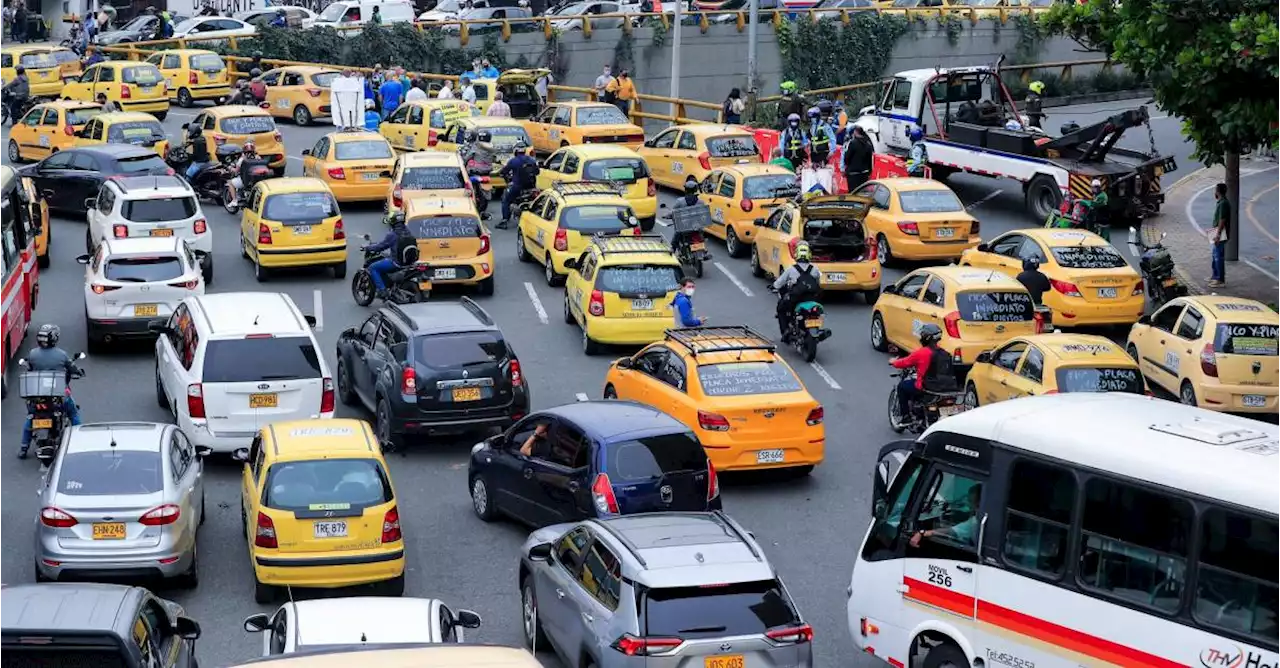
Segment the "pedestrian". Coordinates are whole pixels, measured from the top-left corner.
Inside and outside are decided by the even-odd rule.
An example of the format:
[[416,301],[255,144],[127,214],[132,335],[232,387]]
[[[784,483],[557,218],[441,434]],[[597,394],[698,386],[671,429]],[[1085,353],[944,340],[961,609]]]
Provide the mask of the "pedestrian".
[[385,80],[378,90],[381,101],[384,118],[390,115],[400,104],[402,100],[404,91],[399,79],[395,77],[393,72],[387,71],[385,75]]
[[380,88],[383,82],[385,82],[384,67],[381,63],[376,63],[374,66],[370,76],[372,83],[374,89]]
[[472,83],[471,78],[467,75],[463,75],[461,78],[461,99],[468,104],[475,105],[477,101],[477,93]]
[[843,148],[843,164],[848,190],[851,192],[868,181],[870,177],[874,153],[874,146],[863,128],[855,125],[850,138]]
[[472,64],[472,68],[469,73],[473,78],[477,79],[482,77],[483,66],[482,65],[482,59],[478,57],[473,59]]
[[364,91],[364,96],[366,100],[375,102],[375,110],[377,107],[377,101],[378,101],[375,87],[372,82],[372,77],[368,74],[362,73],[360,75]]
[[503,92],[499,91],[494,93],[494,100],[485,114],[491,117],[511,117],[511,111],[509,106],[504,100]]
[[794,163],[784,156],[781,144],[775,146],[771,154],[771,159],[769,164],[782,167],[793,173],[795,172],[795,167]]
[[372,13],[369,20],[369,24],[375,26],[382,26],[382,18],[380,12],[380,6],[376,4],[373,8]]
[[454,99],[454,92],[452,88],[452,84],[450,80],[445,80],[443,84],[436,95],[437,99]]
[[83,43],[87,50],[88,45],[93,43],[94,38],[97,34],[99,28],[96,14],[93,12],[87,12],[84,20],[82,26]]
[[479,78],[492,79],[497,79],[500,75],[500,71],[495,67],[491,63],[487,58],[481,59],[481,70]]
[[723,105],[723,116],[725,124],[740,124],[742,121],[742,115],[745,110],[745,104],[741,97],[741,93],[740,89],[735,87],[730,92]]
[[24,2],[19,0],[14,10],[13,27],[13,35],[14,41],[21,43],[26,41],[28,24],[28,14]]
[[538,78],[535,84],[535,89],[539,96],[541,105],[545,105],[548,97],[549,85],[553,84],[553,79],[552,75],[548,73]]
[[611,72],[611,66],[606,64],[602,69],[602,74],[596,78],[593,87],[595,94],[595,99],[599,101],[605,101],[613,103],[613,100],[609,99],[606,94],[607,88],[614,79]]
[[98,29],[100,33],[109,31],[113,29],[117,14],[115,8],[109,4],[101,5],[97,21]]
[[86,56],[84,60],[84,66],[88,67],[103,61],[104,58],[98,48],[89,45],[86,50]]
[[381,121],[381,118],[376,110],[376,105],[374,100],[370,99],[365,99],[365,105],[364,126],[366,130],[377,132]]
[[406,94],[412,86],[412,79],[404,69],[403,67],[397,67],[396,70],[397,77],[401,83],[402,89]]
[[1029,88],[1025,103],[1026,114],[1032,127],[1041,128],[1043,119],[1045,115],[1042,110],[1043,106],[1042,98],[1045,88],[1045,84],[1041,81],[1034,81],[1029,84]]
[[618,107],[624,114],[629,116],[631,108],[637,98],[637,92],[633,80],[629,77],[629,70],[623,69],[615,79],[608,86],[607,91],[611,91]]
[[1225,285],[1225,248],[1229,238],[1232,216],[1230,203],[1227,197],[1227,184],[1219,182],[1215,187],[1215,198],[1217,202],[1214,212],[1213,223],[1213,229],[1210,237],[1212,245],[1211,264],[1211,270],[1212,274],[1208,282],[1209,287],[1221,287]]
[[699,318],[694,315],[693,298],[695,291],[695,283],[693,279],[685,277],[681,282],[681,287],[670,304],[674,314],[674,324],[676,329],[703,326],[706,322],[705,318]]
[[412,84],[405,95],[405,102],[429,99],[426,90],[426,84],[423,79],[419,78],[413,80]]

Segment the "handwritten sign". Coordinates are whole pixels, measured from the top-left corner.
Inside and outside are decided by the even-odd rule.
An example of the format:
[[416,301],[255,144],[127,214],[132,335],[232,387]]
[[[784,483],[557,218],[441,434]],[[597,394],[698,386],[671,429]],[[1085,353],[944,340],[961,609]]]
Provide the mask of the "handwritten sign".
[[1263,312],[1266,310],[1261,305],[1246,303],[1218,303],[1211,306],[1216,310],[1223,312]]
[[1067,353],[1074,353],[1095,354],[1111,352],[1117,350],[1112,344],[1068,344],[1061,347],[1062,352]]
[[239,135],[270,133],[276,131],[276,126],[273,116],[261,115],[230,117],[223,118],[220,122],[220,130],[228,134]]
[[1109,268],[1117,268],[1126,266],[1124,259],[1109,246],[1074,246],[1070,247],[1056,247],[1051,250],[1058,264],[1065,268],[1086,269]]
[[108,142],[139,143],[153,139],[159,140],[165,138],[165,134],[161,125],[157,122],[138,121],[140,122],[115,123],[108,128]]
[[1141,375],[1136,368],[1106,368],[1066,367],[1057,371],[1058,391],[1063,392],[1120,392],[1138,394],[1143,394],[1143,383]]
[[595,289],[602,291],[637,297],[644,295],[648,298],[667,295],[679,288],[679,267],[666,265],[625,265],[603,267],[596,279]]
[[699,366],[697,370],[698,378],[704,393],[709,396],[736,396],[766,394],[776,394],[797,392],[802,389],[799,381],[787,367],[777,362],[739,362]]
[[590,107],[580,108],[577,113],[577,125],[582,126],[617,125],[624,125],[629,124],[629,120],[618,108],[611,105],[604,105],[597,107]]
[[412,190],[449,190],[462,189],[466,187],[462,172],[458,167],[414,167],[404,171],[400,181],[401,189]]
[[760,150],[754,138],[748,134],[739,136],[730,136],[714,137],[706,139],[707,152],[711,158],[726,158],[755,157],[760,155]]
[[1007,291],[995,292],[967,291],[956,294],[956,302],[962,320],[970,322],[1022,322],[1034,320],[1034,304],[1029,293]]
[[266,200],[262,217],[267,220],[283,222],[312,221],[338,215],[338,207],[332,196],[326,192],[311,192],[307,193],[286,193],[269,196]]
[[407,221],[406,225],[412,234],[418,239],[435,238],[465,238],[478,237],[480,224],[477,218],[465,216],[440,216],[436,217],[415,218]]
[[1276,357],[1280,350],[1279,327],[1275,325],[1219,324],[1217,338],[1221,344],[1221,353],[1230,354],[1264,356]]
[[700,202],[694,205],[671,209],[671,219],[675,232],[684,232],[699,231],[712,224],[710,209],[706,204]]

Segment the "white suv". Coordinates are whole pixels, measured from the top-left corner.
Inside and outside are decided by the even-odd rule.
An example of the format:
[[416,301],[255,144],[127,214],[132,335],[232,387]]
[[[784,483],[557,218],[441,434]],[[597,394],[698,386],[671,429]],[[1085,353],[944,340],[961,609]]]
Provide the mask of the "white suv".
[[91,254],[102,240],[141,237],[177,237],[183,239],[199,258],[205,282],[212,285],[213,279],[212,248],[212,231],[202,211],[197,197],[186,181],[176,176],[118,176],[107,179],[99,189],[98,196],[88,202],[86,241],[87,252]]
[[84,289],[86,327],[89,352],[95,352],[104,345],[123,338],[143,338],[155,335],[150,329],[152,323],[164,324],[184,297],[203,294],[205,287],[198,259],[182,239],[174,237],[140,238],[108,239],[99,244],[94,253],[78,256],[77,262],[86,265]]
[[332,377],[311,329],[314,319],[303,314],[287,294],[266,292],[236,292],[190,296],[183,300],[166,323],[152,327],[157,332],[155,384],[158,404],[172,411],[179,428],[193,444],[228,453],[248,445],[258,430],[270,423],[307,418],[333,418],[334,392]]

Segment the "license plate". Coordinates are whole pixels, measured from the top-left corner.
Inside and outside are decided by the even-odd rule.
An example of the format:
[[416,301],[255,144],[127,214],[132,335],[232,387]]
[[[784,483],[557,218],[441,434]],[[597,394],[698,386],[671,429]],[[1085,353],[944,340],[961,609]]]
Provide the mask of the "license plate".
[[969,407],[958,404],[957,405],[941,406],[939,408],[939,415],[942,417],[952,416],[965,411]]
[[690,243],[690,251],[704,251],[706,246],[704,242]]
[[1243,398],[1242,402],[1244,406],[1251,407],[1265,407],[1266,403],[1266,397],[1263,395],[1243,395]]
[[299,225],[293,227],[292,230],[295,235],[303,235],[310,234],[313,226],[307,225]]
[[153,237],[172,237],[175,232],[171,229],[152,229],[149,234]]
[[433,278],[436,280],[451,280],[457,278],[457,270],[454,268],[436,268],[433,273]]
[[155,87],[156,86],[142,86],[141,88],[142,92],[147,93],[154,91]]
[[249,408],[276,408],[278,405],[278,393],[256,393],[249,396]]
[[760,464],[783,463],[784,459],[784,450],[780,449],[771,449],[769,450],[765,450],[757,451],[757,463]]
[[318,539],[347,537],[348,533],[347,523],[344,521],[323,521],[321,522],[315,522],[313,526],[314,537]]
[[432,289],[432,285],[431,281],[420,281],[418,285],[420,290],[424,292],[430,291]]
[[157,316],[158,312],[158,305],[154,304],[136,304],[134,307],[134,315],[137,316],[142,317],[146,316],[151,317]]
[[362,180],[367,181],[376,181],[380,178],[380,174],[377,172],[368,172],[361,175]]
[[847,280],[847,275],[844,273],[828,273],[824,275],[828,282],[833,283],[845,283]]
[[92,540],[121,540],[126,538],[126,531],[124,523],[95,523],[92,527]]
[[652,299],[632,299],[632,310],[642,311],[653,310],[653,303]]
[[465,387],[463,388],[456,388],[452,390],[452,398],[454,402],[476,401],[481,399],[481,389],[477,387]]
[[1177,285],[1177,279],[1171,277],[1163,280],[1161,284],[1165,287],[1172,287]]
[[822,318],[815,318],[811,319],[805,319],[805,328],[821,328],[824,322]]
[[955,228],[937,228],[935,231],[935,238],[953,238],[955,235]]
[[32,419],[32,429],[51,429],[53,425],[53,419]]
[[1111,287],[1109,288],[1098,288],[1097,293],[1099,298],[1113,298],[1117,297],[1117,288]]
[[704,668],[745,668],[745,659],[744,655],[724,655],[718,656],[704,657]]

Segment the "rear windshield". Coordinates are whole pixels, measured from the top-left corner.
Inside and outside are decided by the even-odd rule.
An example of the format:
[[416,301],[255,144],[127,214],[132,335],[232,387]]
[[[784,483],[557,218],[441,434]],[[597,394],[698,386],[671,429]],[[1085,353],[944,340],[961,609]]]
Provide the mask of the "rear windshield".
[[505,342],[493,332],[468,332],[454,334],[416,337],[414,344],[417,363],[437,370],[462,368],[487,363],[498,363],[508,356]]
[[1059,392],[1120,392],[1136,394],[1144,394],[1144,383],[1141,373],[1135,368],[1062,367],[1056,371],[1057,387]]
[[389,502],[393,499],[386,475],[377,461],[370,459],[326,459],[277,463],[270,467],[265,492],[264,505],[275,509],[300,511],[315,510],[328,510],[339,511],[364,508]]
[[799,194],[800,186],[795,176],[777,174],[777,175],[756,176],[747,178],[744,185],[744,198],[749,199],[791,198]]
[[127,67],[123,69],[122,80],[126,83],[136,83],[144,86],[158,84],[162,79],[162,75],[156,67],[149,65],[141,66]]
[[316,351],[309,337],[297,337],[229,339],[209,341],[206,352],[203,382],[208,383],[251,382],[320,378],[321,374],[320,362]]
[[122,143],[141,144],[152,141],[158,141],[166,138],[163,128],[158,121],[133,121],[127,122],[115,123],[109,126],[107,135],[109,143]]
[[1272,325],[1220,324],[1217,330],[1214,347],[1216,351],[1222,354],[1232,354],[1275,357],[1278,353],[1278,333],[1280,327]]
[[227,134],[242,135],[268,133],[276,130],[276,125],[272,116],[241,116],[239,117],[229,117],[221,119],[219,129]]
[[87,123],[91,119],[105,112],[102,108],[96,106],[92,107],[66,110],[66,115],[67,123],[73,126],[81,126]]
[[116,158],[120,174],[151,173],[157,174],[164,173],[171,168],[157,155],[153,154],[149,154],[132,157],[128,157]]
[[417,238],[467,238],[480,236],[480,222],[477,218],[470,216],[439,216],[437,217],[417,218],[407,221],[406,225],[410,232]]
[[492,126],[483,128],[483,131],[489,132],[491,136],[491,143],[496,151],[504,149],[510,150],[516,142],[523,141],[527,146],[532,145],[532,141],[525,129],[522,126],[513,125],[509,126]]
[[962,320],[970,322],[1017,322],[1034,320],[1034,304],[1030,294],[1023,292],[1000,292],[966,291],[956,294],[956,303]]
[[70,50],[62,49],[52,52],[52,54],[57,63],[62,64],[73,62],[79,62],[80,58],[76,53]]
[[58,493],[74,496],[153,494],[164,489],[161,474],[162,463],[159,452],[120,449],[70,453],[63,456],[58,477]]
[[592,205],[584,205],[568,208],[561,214],[559,226],[565,229],[594,234],[596,232],[619,232],[625,227],[623,221],[634,215],[629,206]]
[[780,362],[754,361],[703,365],[698,367],[698,377],[705,395],[712,396],[735,396],[797,392],[802,389],[801,383],[791,370]]
[[1092,269],[1101,268],[1117,268],[1126,266],[1125,260],[1115,250],[1108,246],[1064,246],[1051,249],[1057,263],[1064,268]]
[[735,158],[760,156],[760,151],[753,136],[747,135],[713,137],[706,140],[707,152],[711,158]]
[[21,56],[20,61],[20,65],[25,68],[34,69],[40,69],[56,67],[58,66],[56,58],[51,53],[44,52],[40,53],[31,53]]
[[330,87],[331,83],[340,75],[336,72],[326,72],[313,75],[311,79],[314,84],[321,87]]
[[655,479],[671,473],[704,471],[707,467],[707,456],[700,443],[692,433],[685,432],[648,437],[614,444],[607,462],[607,473],[613,483]]
[[127,200],[124,204],[122,210],[123,218],[133,222],[148,223],[184,220],[195,215],[197,206],[194,197],[178,197],[174,198],[135,200]]
[[964,210],[963,205],[955,194],[949,191],[939,190],[926,190],[920,191],[901,192],[899,196],[903,213],[936,213],[959,212]]
[[680,267],[655,265],[621,265],[602,267],[596,278],[595,289],[602,291],[626,295],[665,295],[679,288]]
[[[6,645],[0,660],[0,668],[125,668],[126,664],[121,650],[113,648],[72,648],[62,647],[52,650],[41,647],[27,647]],[[104,639],[93,644],[100,644],[111,641]]]
[[399,184],[402,189],[419,190],[462,189],[466,187],[461,170],[456,167],[414,167],[404,171]]
[[599,107],[588,107],[579,109],[577,113],[577,124],[581,126],[623,124],[629,124],[630,120],[615,106],[601,106]]
[[225,68],[225,64],[218,54],[199,54],[190,57],[190,68],[210,73],[219,72]]
[[695,638],[762,634],[769,630],[799,623],[798,615],[777,580],[769,580],[725,585],[654,589],[648,590],[644,597],[645,636],[676,636],[684,638]]
[[584,169],[584,179],[592,181],[632,182],[649,176],[648,168],[644,160],[639,158],[611,158],[594,160],[587,162]]
[[167,257],[144,257],[109,259],[104,270],[104,277],[109,280],[124,282],[151,282],[172,280],[181,277],[185,271],[182,262],[178,257],[171,256]]
[[338,204],[328,192],[306,192],[304,193],[290,193],[270,195],[266,198],[262,217],[270,221],[291,222],[315,221],[338,215]]
[[362,140],[356,141],[340,142],[336,144],[335,153],[336,160],[354,160],[392,158],[392,151],[388,143],[384,140]]

